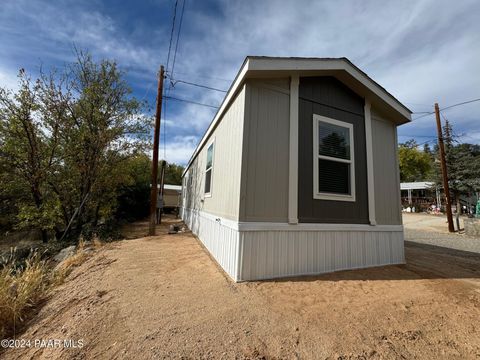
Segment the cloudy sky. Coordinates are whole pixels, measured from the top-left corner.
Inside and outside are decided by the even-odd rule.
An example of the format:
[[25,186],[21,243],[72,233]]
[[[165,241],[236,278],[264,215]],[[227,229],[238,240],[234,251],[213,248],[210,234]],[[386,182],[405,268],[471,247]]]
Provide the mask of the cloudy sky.
[[[176,58],[174,78],[226,90],[247,55],[330,57],[347,57],[416,113],[432,111],[434,101],[443,107],[480,97],[480,2],[475,0],[372,1],[242,0],[205,1],[187,0]],[[128,79],[137,97],[148,100],[153,107],[155,101],[156,75],[160,64],[166,64],[175,0],[114,1],[110,0],[2,0],[0,10],[0,86],[15,88],[17,70],[22,67],[34,75],[43,67],[60,66],[74,59],[73,46],[88,50],[97,58],[115,59],[128,75]],[[161,155],[172,162],[185,163],[214,115],[215,109],[172,101],[168,101],[161,143]],[[443,113],[451,122],[460,141],[480,143],[480,101],[448,110]],[[414,136],[419,143],[429,142],[433,144],[435,132],[434,115],[428,115],[399,128],[399,141],[403,142]],[[218,106],[225,94],[178,83],[169,95]],[[178,0],[176,36],[184,0]],[[414,120],[422,114],[413,114]]]

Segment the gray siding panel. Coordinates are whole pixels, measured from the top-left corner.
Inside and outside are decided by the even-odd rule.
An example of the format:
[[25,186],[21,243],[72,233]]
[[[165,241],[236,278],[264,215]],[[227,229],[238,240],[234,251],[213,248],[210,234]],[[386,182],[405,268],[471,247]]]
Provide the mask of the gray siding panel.
[[[332,77],[315,77],[307,78],[301,77],[300,81],[299,122],[299,165],[298,188],[298,212],[299,222],[310,223],[369,223],[368,208],[368,200],[364,109],[364,99],[357,95],[338,80]],[[351,202],[313,199],[313,136],[312,131],[313,113],[353,124],[354,130],[355,173],[356,195],[356,202]]]
[[395,124],[390,121],[384,120],[378,115],[372,112],[372,128],[375,194],[376,219],[378,224],[383,225],[397,225],[402,224],[400,202],[400,186],[398,178],[398,174],[397,157]]
[[289,95],[284,91],[277,91],[274,87],[285,88],[288,79],[281,79],[266,83],[255,81],[248,82],[246,86],[246,102],[242,172],[242,181],[240,221],[261,221],[286,222],[288,218],[288,170],[289,148]]

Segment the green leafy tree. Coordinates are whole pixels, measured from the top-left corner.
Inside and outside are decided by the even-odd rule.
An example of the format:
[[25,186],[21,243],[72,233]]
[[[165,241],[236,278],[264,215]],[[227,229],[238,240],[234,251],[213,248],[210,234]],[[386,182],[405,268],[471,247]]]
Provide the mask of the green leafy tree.
[[47,242],[47,231],[52,229],[57,225],[59,218],[59,205],[57,199],[51,196],[47,183],[48,175],[54,165],[58,153],[59,143],[58,133],[59,129],[58,119],[54,119],[49,116],[43,95],[40,81],[33,83],[23,69],[19,71],[19,91],[14,94],[4,89],[0,89],[0,150],[1,156],[0,167],[1,195],[3,206],[13,205],[9,211],[17,216],[16,226],[23,228],[40,228],[43,241]]
[[182,183],[182,174],[184,170],[184,166],[178,165],[174,163],[167,163],[167,165],[165,173],[165,184],[177,185],[181,185]]
[[[480,146],[466,143],[457,143],[453,134],[453,129],[449,121],[446,120],[443,130],[444,143],[445,147],[445,156],[448,174],[449,186],[454,195],[463,194],[480,191]],[[435,168],[436,176],[436,180],[440,185],[442,182],[442,176],[439,160]],[[439,153],[438,148],[435,148],[436,157],[439,158]]]
[[409,182],[430,180],[433,176],[432,171],[432,160],[430,154],[424,151],[419,151],[417,142],[413,139],[399,145],[399,156],[400,176],[401,182]]
[[44,241],[51,229],[61,237],[69,228],[71,236],[78,234],[86,228],[91,229],[114,218],[123,189],[133,182],[129,161],[142,153],[147,142],[150,118],[141,115],[142,105],[131,95],[131,91],[116,63],[107,59],[96,63],[89,54],[79,52],[76,63],[68,67],[59,75],[55,71],[47,75],[43,73],[33,84],[24,71],[20,71],[20,89],[14,94],[5,90],[0,91],[0,207],[9,209],[9,219],[1,226],[31,227],[41,229]]
[[[443,134],[445,149],[445,159],[447,167],[448,180],[450,191],[453,196],[452,201],[456,203],[457,208],[461,208],[461,203],[460,199],[462,195],[467,195],[480,192],[480,146],[466,143],[457,143],[453,131],[453,127],[447,119],[443,129]],[[435,155],[438,160],[435,163],[435,179],[438,185],[443,187],[443,181],[439,158],[439,151],[438,146],[435,149]],[[459,222],[458,217],[460,212],[457,212],[457,227],[459,227]]]
[[130,157],[124,164],[124,171],[127,181],[120,187],[118,199],[118,207],[116,213],[118,219],[130,221],[142,219],[147,217],[149,213],[150,195],[151,160],[145,153],[140,153],[135,156]]
[[89,54],[79,53],[76,64],[70,66],[65,87],[52,94],[52,107],[60,114],[66,112],[66,125],[61,132],[62,138],[63,158],[62,164],[56,170],[56,174],[50,180],[50,184],[59,197],[65,220],[74,219],[73,225],[74,233],[81,231],[84,224],[97,225],[100,219],[108,219],[114,215],[119,188],[128,180],[128,175],[123,171],[125,162],[133,155],[142,149],[145,144],[141,136],[148,133],[148,118],[140,116],[141,104],[131,96],[131,91],[116,63],[108,60],[96,63]]

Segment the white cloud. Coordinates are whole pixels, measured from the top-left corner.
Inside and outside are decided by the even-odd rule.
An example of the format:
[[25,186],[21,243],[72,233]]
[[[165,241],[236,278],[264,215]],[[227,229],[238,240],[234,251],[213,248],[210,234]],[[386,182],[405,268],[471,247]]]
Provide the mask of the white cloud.
[[[480,23],[478,19],[480,3],[474,0],[455,2],[447,0],[434,0],[391,2],[380,0],[334,2],[324,1],[243,1],[225,0],[214,4],[215,11],[198,2],[187,2],[181,41],[177,56],[176,77],[225,89],[230,84],[214,78],[233,79],[246,55],[338,57],[346,56],[401,101],[414,111],[430,111],[434,102],[439,102],[441,107],[466,100],[480,97],[480,76],[477,70],[480,60]],[[137,95],[141,97],[148,93],[151,101],[156,87],[152,86],[159,63],[166,58],[170,23],[158,22],[144,38],[159,41],[139,41],[123,29],[113,12],[107,13],[85,8],[85,4],[62,0],[54,4],[46,1],[7,0],[0,12],[0,50],[9,55],[0,59],[0,81],[4,81],[7,68],[21,65],[20,58],[54,58],[64,61],[72,58],[71,46],[74,41],[79,48],[88,47],[96,57],[116,58],[122,67],[126,68],[142,93]],[[196,144],[213,117],[215,110],[195,105],[169,100],[166,114],[167,158],[184,163],[188,160]],[[474,134],[479,131],[480,102],[444,112],[458,133],[467,132]],[[180,84],[169,95],[219,106],[224,94]],[[431,115],[399,128],[400,135],[422,135],[435,134],[435,123]],[[162,2],[163,9],[170,14],[172,3]],[[26,37],[31,47],[17,40]],[[18,18],[24,19],[25,27],[18,26]]]
[[15,71],[9,69],[7,70],[0,67],[0,87],[14,91],[19,88],[18,87],[18,79],[16,75]]
[[169,163],[174,163],[182,165],[186,165],[196,147],[198,140],[198,136],[174,136],[171,141],[167,142],[166,148],[164,153],[164,146],[162,143],[159,150],[159,158],[166,160]]

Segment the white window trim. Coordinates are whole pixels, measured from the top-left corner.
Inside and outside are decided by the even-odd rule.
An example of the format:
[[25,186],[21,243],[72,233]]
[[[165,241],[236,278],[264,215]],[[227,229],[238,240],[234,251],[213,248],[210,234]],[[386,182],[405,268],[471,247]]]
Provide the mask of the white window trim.
[[[208,198],[212,197],[213,179],[213,171],[215,160],[215,139],[213,139],[206,147],[206,161],[208,161],[208,149],[213,145],[212,159],[212,163],[210,169],[205,168],[204,173],[204,197]],[[209,193],[205,192],[206,174],[209,169],[211,171],[210,188],[210,189]]]
[[[321,115],[313,114],[313,190],[313,198],[322,200],[345,201],[354,202],[356,201],[355,186],[355,168],[354,149],[353,128],[353,124],[326,117]],[[350,129],[349,130],[350,144],[350,160],[343,159],[321,155],[318,155],[318,126],[319,122],[323,122]],[[320,192],[318,188],[319,172],[318,159],[322,159],[350,164],[350,183],[351,187],[349,195],[344,194],[324,193]]]

